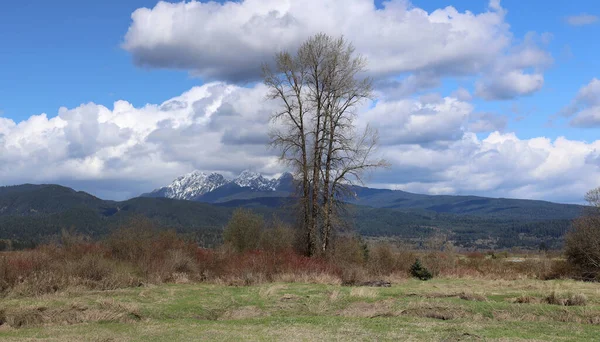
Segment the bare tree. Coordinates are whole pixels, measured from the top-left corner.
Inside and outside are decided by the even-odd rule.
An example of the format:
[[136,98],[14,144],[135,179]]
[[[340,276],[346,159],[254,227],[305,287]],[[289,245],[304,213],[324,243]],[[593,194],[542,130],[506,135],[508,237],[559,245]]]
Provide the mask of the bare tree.
[[300,180],[299,189],[301,214],[307,254],[311,255],[320,252],[326,252],[330,244],[336,210],[346,195],[351,195],[351,184],[361,183],[365,171],[385,165],[385,161],[371,159],[377,143],[377,132],[368,127],[362,133],[357,133],[355,122],[357,105],[372,96],[371,79],[360,76],[366,66],[366,60],[356,54],[353,46],[342,37],[334,38],[324,34],[319,34],[308,39],[294,55],[284,52],[275,55],[275,68],[263,67],[264,83],[271,89],[269,97],[280,102],[281,110],[272,116],[275,126],[271,135],[271,144],[280,150],[280,158],[295,170],[296,177]]

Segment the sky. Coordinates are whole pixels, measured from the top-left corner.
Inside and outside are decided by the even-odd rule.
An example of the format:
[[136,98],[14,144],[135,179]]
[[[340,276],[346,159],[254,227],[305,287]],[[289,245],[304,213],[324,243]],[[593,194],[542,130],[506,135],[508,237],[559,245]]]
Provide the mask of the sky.
[[286,170],[275,158],[276,151],[266,148],[269,116],[278,105],[265,99],[266,88],[260,83],[260,65],[281,50],[293,50],[312,34],[344,35],[369,62],[367,74],[374,79],[377,100],[359,107],[357,126],[368,124],[378,129],[380,137],[379,153],[392,167],[369,174],[367,185],[430,194],[468,194],[497,197],[513,197],[580,203],[586,191],[600,185],[600,46],[595,42],[600,31],[600,2],[588,0],[557,1],[477,0],[470,1],[270,0],[244,0],[233,2],[80,1],[70,0],[43,1],[24,0],[2,3],[0,15],[0,185],[28,183],[58,183],[110,199],[126,199],[167,184],[179,175],[195,170],[220,172],[231,178],[246,168],[272,177]]

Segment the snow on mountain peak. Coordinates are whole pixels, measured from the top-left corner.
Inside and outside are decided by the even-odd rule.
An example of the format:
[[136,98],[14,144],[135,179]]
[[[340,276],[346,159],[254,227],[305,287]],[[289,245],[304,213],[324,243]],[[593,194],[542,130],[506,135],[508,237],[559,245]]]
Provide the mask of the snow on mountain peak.
[[263,177],[260,173],[253,172],[249,170],[245,170],[240,173],[241,174],[232,181],[240,187],[248,187],[254,190],[263,191],[275,191],[279,180],[273,179],[267,179]]
[[293,180],[292,175],[288,173],[284,173],[278,178],[268,179],[264,177],[259,173],[248,170],[242,171],[239,176],[232,180],[228,180],[220,174],[214,172],[209,174],[196,170],[177,178],[168,186],[154,190],[150,195],[175,199],[180,199],[191,200],[199,197],[225,185],[232,183],[244,188],[248,188],[253,191],[282,191],[281,189],[288,189]]
[[177,178],[171,184],[164,188],[166,197],[177,199],[185,199],[189,200],[215,190],[215,189],[224,185],[228,182],[222,175],[215,173],[207,174],[197,170]]

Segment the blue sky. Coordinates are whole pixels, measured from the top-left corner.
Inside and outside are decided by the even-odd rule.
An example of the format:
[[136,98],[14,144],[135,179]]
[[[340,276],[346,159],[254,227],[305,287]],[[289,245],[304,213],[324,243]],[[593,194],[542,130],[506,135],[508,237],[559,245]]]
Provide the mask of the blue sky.
[[[182,95],[193,87],[203,85],[203,77],[237,86],[255,87],[247,79],[233,80],[231,75],[203,69],[205,63],[220,67],[213,56],[205,56],[191,43],[167,42],[164,48],[172,50],[175,57],[186,53],[199,60],[198,64],[188,63],[188,59],[180,59],[184,65],[156,60],[167,53],[160,46],[145,46],[144,35],[149,37],[157,32],[143,27],[131,17],[135,10],[146,6],[161,16],[164,8],[155,7],[157,1],[137,0],[78,1],[72,0],[42,1],[23,0],[3,3],[0,13],[0,112],[0,116],[18,123],[45,112],[49,118],[58,116],[60,106],[74,111],[82,104],[90,103],[113,110],[114,101],[125,100],[136,109],[148,104],[159,104]],[[543,137],[553,140],[562,136],[570,141],[587,143],[587,154],[592,153],[599,131],[596,124],[572,125],[569,118],[554,116],[575,100],[581,88],[600,76],[600,46],[595,43],[600,32],[600,21],[583,25],[571,25],[566,17],[583,15],[600,16],[600,2],[587,0],[559,1],[528,1],[504,0],[499,4],[507,13],[502,20],[509,27],[502,37],[511,40],[498,56],[499,60],[513,53],[511,49],[524,43],[529,33],[535,35],[535,48],[551,57],[552,63],[529,65],[518,69],[519,73],[543,75],[543,86],[535,91],[525,91],[507,99],[500,100],[477,96],[476,85],[486,76],[490,81],[509,69],[491,75],[486,68],[461,75],[439,74],[439,85],[412,92],[407,99],[433,93],[449,97],[459,87],[465,88],[473,96],[467,101],[473,108],[470,118],[484,112],[504,119],[506,124],[496,127],[500,134],[513,134],[521,141]],[[131,188],[119,190],[117,195],[112,195],[105,184],[124,180],[103,171],[88,179],[82,175],[75,182],[66,171],[57,171],[43,177],[32,177],[31,181],[57,181],[77,183],[86,190],[117,198],[132,195],[146,187],[159,185],[179,172],[195,169],[236,173],[243,167],[239,165],[229,168],[222,163],[207,166],[197,159],[170,161],[179,165],[171,166]],[[373,184],[420,192],[471,193],[539,198],[547,195],[554,180],[527,196],[524,183],[511,188],[502,181],[478,188],[461,187],[438,169],[431,180],[393,179],[389,175],[373,180]],[[492,10],[494,1],[424,1],[414,0],[410,8],[420,8],[430,13],[452,4],[460,14],[468,11],[479,14]],[[0,173],[0,182],[5,184],[29,180],[24,177]],[[390,75],[393,79],[400,80],[418,72],[403,66],[399,70],[410,70]],[[129,37],[130,47],[122,47],[126,34],[130,28],[138,28],[137,35]],[[210,39],[203,36],[202,16],[192,26],[202,39]],[[78,158],[66,156],[57,169],[64,170],[66,163],[76,163]],[[272,167],[251,166],[274,175],[282,170]],[[493,132],[484,130],[474,132],[482,142]],[[23,155],[17,160],[25,164],[28,153],[23,146]],[[556,198],[565,201],[576,201],[574,192],[567,198]],[[190,17],[203,14],[188,8]],[[398,170],[413,170],[414,163]],[[246,7],[250,12],[254,3],[247,1]],[[593,186],[589,181],[577,190]],[[495,68],[493,59],[484,62]],[[375,2],[379,9],[385,9],[380,2]],[[41,134],[40,141],[50,144]],[[450,142],[444,141],[445,148],[450,148]],[[352,39],[353,30],[345,35]],[[90,155],[87,160],[101,157]],[[300,18],[302,13],[290,13]],[[460,172],[451,177],[463,177]],[[99,169],[107,169],[107,163]]]
[[182,92],[202,81],[188,77],[186,71],[166,71],[137,68],[131,62],[131,56],[119,47],[131,21],[131,12],[140,7],[152,7],[157,1],[78,1],[74,0],[40,1],[23,0],[4,3],[0,16],[0,42],[4,52],[0,54],[0,63],[3,75],[0,79],[0,108],[6,117],[22,120],[34,114],[46,113],[56,115],[58,108],[64,106],[71,108],[87,102],[110,105],[116,100],[124,98],[137,105],[164,100]]
[[[186,71],[139,68],[132,64],[130,54],[119,47],[131,22],[131,14],[136,8],[154,6],[157,1],[139,0],[78,1],[74,0],[42,1],[24,0],[4,3],[0,23],[0,43],[4,51],[0,56],[3,76],[0,80],[0,108],[6,117],[21,121],[35,114],[46,113],[53,116],[61,105],[70,108],[89,102],[111,106],[115,100],[124,99],[138,106],[148,103],[160,102],[202,83],[202,79],[190,77]],[[585,129],[571,129],[566,125],[557,124],[548,128],[547,119],[570,101],[582,85],[590,81],[593,70],[600,70],[600,45],[594,43],[600,33],[600,25],[573,27],[565,22],[565,16],[585,13],[600,14],[600,2],[587,0],[563,1],[526,1],[506,0],[501,3],[508,11],[508,21],[515,36],[522,37],[529,31],[546,32],[553,34],[548,48],[556,62],[545,74],[547,86],[535,95],[511,101],[475,102],[481,110],[509,112],[516,107],[531,114],[523,121],[510,123],[509,127],[523,137],[546,136],[554,138],[561,135],[589,140],[596,139],[598,131]],[[451,4],[459,10],[484,11],[487,5],[485,1],[460,2]],[[414,5],[430,11],[449,5],[448,1],[429,1],[413,1]]]

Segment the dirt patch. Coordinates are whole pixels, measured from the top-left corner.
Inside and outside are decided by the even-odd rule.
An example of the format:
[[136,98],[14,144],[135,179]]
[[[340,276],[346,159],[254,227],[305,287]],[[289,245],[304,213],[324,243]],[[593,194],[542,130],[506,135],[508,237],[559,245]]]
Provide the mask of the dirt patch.
[[385,300],[371,303],[365,302],[356,302],[351,304],[344,309],[338,312],[339,316],[350,317],[373,318],[378,317],[388,317],[397,316],[393,309],[394,300],[389,299]]
[[255,306],[246,306],[244,307],[237,308],[228,310],[218,319],[221,320],[240,320],[254,318],[267,316],[268,314]]

